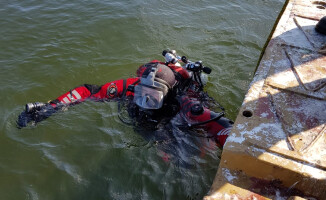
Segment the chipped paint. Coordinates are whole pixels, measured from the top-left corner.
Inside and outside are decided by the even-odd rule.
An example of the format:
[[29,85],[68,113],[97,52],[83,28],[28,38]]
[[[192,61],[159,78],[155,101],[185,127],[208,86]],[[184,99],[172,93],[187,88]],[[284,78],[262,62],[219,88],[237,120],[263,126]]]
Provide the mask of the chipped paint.
[[273,136],[271,137],[274,137],[278,139],[285,139],[285,134],[280,124],[270,123],[261,123],[260,125],[255,127],[252,129],[244,124],[237,124],[236,126],[238,130],[240,130],[239,135],[234,133],[231,134],[227,140],[227,144],[232,142],[241,144],[243,142],[247,139],[249,138],[254,139],[258,141],[260,141],[264,139],[268,139],[272,136],[270,135],[272,132]]
[[237,178],[237,176],[233,176],[230,171],[230,170],[226,168],[222,168],[223,174],[228,181],[228,182],[232,183],[233,180]]

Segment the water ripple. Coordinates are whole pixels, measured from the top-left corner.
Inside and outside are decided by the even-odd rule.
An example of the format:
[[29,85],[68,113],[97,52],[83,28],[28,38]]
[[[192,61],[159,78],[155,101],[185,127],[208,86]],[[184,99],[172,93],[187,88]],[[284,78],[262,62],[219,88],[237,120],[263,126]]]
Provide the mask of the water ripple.
[[[220,151],[207,140],[177,129],[172,131],[171,127],[165,127],[156,132],[146,132],[124,124],[119,120],[116,103],[85,102],[66,111],[57,113],[33,127],[22,129],[16,129],[16,119],[26,103],[39,101],[44,102],[51,100],[79,85],[86,83],[100,85],[112,80],[134,76],[138,66],[153,59],[161,59],[161,51],[167,48],[176,49],[181,55],[185,55],[194,60],[201,60],[213,69],[206,89],[208,93],[224,106],[229,117],[235,118],[248,86],[259,55],[284,0],[222,1],[198,0],[176,1],[171,0],[99,1],[39,1],[35,0],[25,1],[14,0],[0,3],[0,35],[0,67],[2,71],[0,75],[0,131],[0,149],[1,155],[0,166],[6,179],[0,180],[0,193],[13,199],[140,199],[200,199],[207,193],[213,180],[218,166]],[[9,186],[5,180],[11,181]]]
[[80,176],[82,175],[78,174],[77,169],[73,166],[68,163],[63,161],[59,159],[59,157],[49,151],[50,150],[43,149],[42,151],[45,157],[48,159],[59,169],[70,175],[77,183],[81,184],[81,183],[85,184],[87,182]]

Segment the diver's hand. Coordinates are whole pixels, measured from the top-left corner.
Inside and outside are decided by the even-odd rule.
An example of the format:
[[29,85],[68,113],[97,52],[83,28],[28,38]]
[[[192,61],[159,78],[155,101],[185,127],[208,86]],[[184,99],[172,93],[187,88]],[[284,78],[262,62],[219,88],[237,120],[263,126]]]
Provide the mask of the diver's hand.
[[18,128],[21,128],[26,127],[31,121],[34,125],[35,124],[47,118],[53,114],[56,110],[49,104],[45,104],[45,105],[35,110],[31,111],[24,110],[18,117],[17,124]]
[[17,124],[18,128],[21,128],[26,127],[29,122],[32,121],[33,117],[32,115],[34,114],[30,113],[29,113],[25,111],[23,111],[18,117]]

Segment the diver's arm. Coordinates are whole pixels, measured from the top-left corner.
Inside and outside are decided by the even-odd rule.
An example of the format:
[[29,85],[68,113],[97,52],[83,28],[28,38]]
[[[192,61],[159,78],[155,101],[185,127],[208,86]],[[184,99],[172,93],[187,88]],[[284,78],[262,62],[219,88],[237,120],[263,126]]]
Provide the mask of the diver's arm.
[[79,86],[63,94],[54,100],[50,101],[49,104],[53,107],[55,108],[59,106],[67,106],[75,104],[83,101],[92,95],[92,93],[96,92],[100,90],[100,86],[94,85],[85,84],[81,86]]
[[26,107],[24,111],[18,116],[17,125],[19,128],[26,127],[31,121],[34,125],[35,124],[51,116],[51,115],[59,110],[64,107],[76,104],[77,103],[81,102],[88,98],[92,93],[94,91],[99,87],[95,85],[90,85],[86,84],[81,86],[80,86],[73,89],[60,96],[54,100],[53,100],[48,103],[42,103],[38,102],[34,103],[30,103],[26,104]]
[[185,120],[188,124],[187,125],[189,128],[199,126],[204,129],[209,136],[215,139],[217,145],[222,148],[224,145],[228,136],[229,136],[232,126],[233,122],[225,117],[223,117],[225,112],[217,113],[203,106],[201,102],[196,98],[192,98],[186,95],[184,95],[177,98],[180,106],[180,111],[181,115]]
[[49,117],[54,113],[64,107],[71,106],[84,101],[87,99],[95,100],[99,101],[104,100],[112,100],[120,98],[124,96],[132,96],[133,92],[127,89],[138,83],[139,78],[129,78],[125,80],[120,80],[109,82],[101,86],[86,84],[77,87],[63,94],[54,100],[53,100],[48,103],[31,103],[26,105],[26,109],[19,115],[17,122],[18,128],[26,127],[29,122],[37,123]]

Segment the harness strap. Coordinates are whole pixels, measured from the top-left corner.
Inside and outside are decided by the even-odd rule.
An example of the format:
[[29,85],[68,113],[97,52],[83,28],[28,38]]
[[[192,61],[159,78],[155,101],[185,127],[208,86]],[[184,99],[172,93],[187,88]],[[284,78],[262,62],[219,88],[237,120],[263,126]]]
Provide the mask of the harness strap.
[[202,125],[210,122],[216,120],[218,120],[224,116],[226,114],[223,112],[220,113],[215,117],[205,121],[191,124],[189,122],[188,127],[190,128],[196,126]]
[[123,87],[122,96],[125,96],[127,91],[126,84],[127,84],[127,80],[125,78],[123,81]]
[[127,91],[134,92],[134,89],[135,85],[139,83],[140,81],[140,79],[137,80],[133,83],[128,86]]

